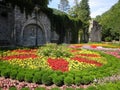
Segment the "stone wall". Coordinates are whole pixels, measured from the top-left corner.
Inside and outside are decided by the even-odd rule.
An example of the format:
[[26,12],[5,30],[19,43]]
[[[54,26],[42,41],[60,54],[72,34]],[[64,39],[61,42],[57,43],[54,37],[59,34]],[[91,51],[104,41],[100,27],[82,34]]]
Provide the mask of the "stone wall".
[[[35,11],[33,11],[33,13],[26,18],[26,17],[25,13],[21,13],[18,7],[17,7],[14,9],[7,7],[1,6],[0,9],[0,45],[2,44],[6,45],[10,44],[24,46],[37,46],[42,45],[46,43],[54,42],[55,41],[57,43],[59,39],[59,36],[55,31],[51,30],[51,24],[50,20],[46,14],[41,11],[38,12],[40,13],[35,13]],[[71,33],[69,32],[67,32],[64,41],[64,43],[70,43],[71,37]]]
[[101,33],[102,27],[98,24],[99,23],[93,20],[90,21],[89,32],[89,41],[92,42],[101,42]]
[[42,45],[46,43],[50,42],[51,38],[51,24],[49,18],[42,12],[38,13],[37,15],[33,12],[31,16],[27,16],[29,17],[27,19],[24,13],[22,14],[19,9],[20,8],[16,8],[15,11],[15,22],[16,38],[16,42],[18,45],[27,46],[31,46]]
[[9,45],[14,44],[14,39],[13,41],[14,36],[13,38],[14,34],[13,36],[14,32],[14,16],[13,15],[14,13],[10,7],[6,7],[2,5],[0,5],[0,46],[5,45]]

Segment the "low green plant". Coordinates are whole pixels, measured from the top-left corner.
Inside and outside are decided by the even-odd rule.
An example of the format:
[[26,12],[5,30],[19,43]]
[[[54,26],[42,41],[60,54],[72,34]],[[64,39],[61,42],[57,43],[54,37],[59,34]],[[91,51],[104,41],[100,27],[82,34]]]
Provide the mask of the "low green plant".
[[62,86],[64,84],[63,79],[63,77],[61,76],[57,76],[53,78],[53,83],[58,86]]
[[47,90],[43,87],[38,87],[33,90]]
[[10,69],[5,69],[7,70],[2,70],[1,72],[1,76],[6,77],[4,78],[9,78],[10,76]]
[[30,88],[26,87],[25,87],[20,90],[30,90]]
[[81,78],[81,84],[86,84],[84,85],[90,84],[91,80],[92,79],[88,76],[83,76],[83,78]]
[[76,89],[70,88],[66,88],[66,90],[74,90]]
[[48,86],[53,84],[52,79],[48,73],[47,73],[43,75],[42,78],[42,83],[46,85],[48,85]]
[[17,73],[18,73],[17,70],[12,70],[10,73],[10,78],[12,79],[16,79]]
[[52,90],[60,90],[60,88],[56,87],[54,88],[50,89]]
[[30,82],[31,83],[33,79],[33,74],[29,73],[28,73],[26,74],[25,75],[25,80],[26,82]]
[[76,88],[76,90],[84,90],[84,88]]
[[73,77],[68,76],[64,78],[64,84],[68,86],[71,86],[74,82]]
[[107,42],[111,42],[112,40],[112,38],[110,37],[106,37],[105,40]]
[[41,78],[42,80],[42,76],[41,72],[37,72],[34,74],[33,81],[34,83],[41,84],[42,83]]
[[89,86],[86,90],[98,90],[97,87],[93,86]]
[[75,77],[75,84],[79,86],[81,83],[81,78],[79,77]]
[[20,81],[24,81],[25,74],[21,72],[19,72],[16,77],[16,79]]
[[9,90],[17,90],[17,88],[15,87],[10,87]]

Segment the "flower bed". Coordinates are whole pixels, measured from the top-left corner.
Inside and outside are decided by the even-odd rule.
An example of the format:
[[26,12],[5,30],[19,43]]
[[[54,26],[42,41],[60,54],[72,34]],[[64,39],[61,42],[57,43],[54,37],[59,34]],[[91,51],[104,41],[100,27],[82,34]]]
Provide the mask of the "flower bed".
[[[120,69],[119,63],[120,65],[120,60],[114,57],[100,52],[82,49],[81,50],[81,46],[79,47],[75,47],[74,49],[74,45],[70,46],[61,46],[53,45],[49,45],[47,46],[41,47],[37,49],[21,49],[4,52],[1,58],[0,65],[0,75],[5,77],[8,78],[8,77],[11,78],[16,79],[20,81],[24,81],[38,83],[38,84],[42,83],[48,85],[55,84],[59,86],[64,84],[69,85],[75,84],[77,85],[84,84],[88,84],[94,81],[94,79],[102,78],[103,77],[112,75],[115,73],[119,72],[119,67]],[[95,48],[97,47],[92,47]]]

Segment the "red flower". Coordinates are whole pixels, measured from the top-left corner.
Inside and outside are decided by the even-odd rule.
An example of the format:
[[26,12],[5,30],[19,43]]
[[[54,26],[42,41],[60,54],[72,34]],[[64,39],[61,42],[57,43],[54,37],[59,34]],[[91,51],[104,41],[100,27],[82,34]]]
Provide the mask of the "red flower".
[[23,59],[21,60],[31,58],[33,59],[39,57],[37,55],[33,54],[21,54],[17,55],[7,56],[5,56],[1,59],[6,60],[19,59]]
[[95,45],[91,45],[91,48],[97,48],[97,46]]
[[99,55],[95,54],[79,54],[75,56],[81,56],[92,57],[101,57]]
[[88,63],[89,64],[93,64],[97,66],[102,66],[102,63],[96,62],[98,61],[89,60],[85,58],[75,57],[74,57],[70,59],[75,60],[76,60],[80,62]]
[[48,58],[49,67],[50,65],[52,69],[55,70],[59,70],[63,72],[68,71],[68,62],[61,58],[56,59]]

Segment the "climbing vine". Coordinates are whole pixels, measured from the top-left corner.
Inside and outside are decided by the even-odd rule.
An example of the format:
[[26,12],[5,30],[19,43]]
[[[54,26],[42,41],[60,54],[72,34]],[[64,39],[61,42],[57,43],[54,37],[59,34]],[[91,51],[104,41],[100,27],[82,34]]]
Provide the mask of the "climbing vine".
[[52,26],[51,24],[51,29],[55,31],[56,31],[56,32],[59,36],[59,43],[58,41],[59,44],[63,42],[64,40],[65,35],[67,32],[71,32],[71,34],[72,38],[71,43],[77,43],[78,39],[78,34],[79,30],[82,26],[82,24],[81,20],[77,19],[71,18],[65,13],[55,9],[47,8],[43,8],[45,9],[41,9],[46,15],[47,13],[47,15],[50,19]]

